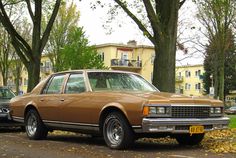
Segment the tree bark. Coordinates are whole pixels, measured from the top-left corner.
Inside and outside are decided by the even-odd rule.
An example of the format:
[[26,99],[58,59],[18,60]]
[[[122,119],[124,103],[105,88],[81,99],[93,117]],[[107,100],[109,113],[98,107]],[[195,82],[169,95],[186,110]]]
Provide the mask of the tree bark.
[[35,62],[31,62],[29,63],[29,67],[27,67],[28,75],[28,85],[27,89],[28,88],[27,91],[29,92],[28,90],[32,90],[35,86],[36,85],[39,83],[40,77],[39,79],[40,73],[40,60],[35,60]]
[[16,65],[16,76],[15,81],[16,89],[16,93],[18,96],[20,89],[19,90],[20,83],[20,69],[19,65]]
[[153,77],[153,84],[158,87],[161,91],[170,92],[175,92],[175,71],[176,51],[177,29],[178,14],[179,6],[179,0],[160,0],[158,7],[157,5],[157,10],[160,16],[161,30],[161,32],[159,33],[154,34],[155,39],[157,44],[155,46],[155,51],[156,57],[155,55],[153,74],[155,74]]

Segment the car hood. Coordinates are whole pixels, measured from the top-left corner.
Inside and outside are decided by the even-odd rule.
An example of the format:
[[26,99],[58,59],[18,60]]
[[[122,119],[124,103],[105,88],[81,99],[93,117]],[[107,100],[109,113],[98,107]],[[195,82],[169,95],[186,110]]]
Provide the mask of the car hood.
[[179,94],[170,93],[162,92],[157,92],[139,93],[133,93],[125,92],[127,93],[134,96],[141,97],[148,100],[149,104],[173,104],[190,105],[211,105],[215,106],[222,105],[224,104],[219,100],[211,99],[204,97],[191,97]]

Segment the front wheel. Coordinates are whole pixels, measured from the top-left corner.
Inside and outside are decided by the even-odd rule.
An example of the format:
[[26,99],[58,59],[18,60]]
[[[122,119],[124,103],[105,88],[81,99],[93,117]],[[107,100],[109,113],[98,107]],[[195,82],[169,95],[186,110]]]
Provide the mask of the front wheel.
[[104,139],[106,143],[110,148],[115,149],[123,149],[127,148],[131,146],[134,140],[134,134],[129,124],[122,114],[121,114],[118,112],[113,112],[109,114],[106,116],[103,126],[103,133]]
[[43,139],[47,137],[48,131],[44,124],[43,123],[37,111],[33,109],[30,109],[27,113],[25,119],[25,128],[27,135],[30,139],[36,140]]
[[179,134],[175,137],[177,141],[180,145],[196,145],[201,144],[199,143],[203,140],[204,136],[204,132],[203,134],[192,134],[194,135],[186,134]]

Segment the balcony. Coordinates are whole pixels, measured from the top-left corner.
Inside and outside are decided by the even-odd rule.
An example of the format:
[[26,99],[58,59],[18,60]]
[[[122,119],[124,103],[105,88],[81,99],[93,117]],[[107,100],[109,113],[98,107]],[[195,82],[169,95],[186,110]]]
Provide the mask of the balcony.
[[175,81],[178,82],[183,82],[184,81],[183,76],[176,76]]
[[132,70],[130,71],[135,70],[133,71],[137,70],[141,70],[142,66],[142,61],[138,60],[134,60],[122,59],[112,59],[111,62],[111,68],[117,70]]

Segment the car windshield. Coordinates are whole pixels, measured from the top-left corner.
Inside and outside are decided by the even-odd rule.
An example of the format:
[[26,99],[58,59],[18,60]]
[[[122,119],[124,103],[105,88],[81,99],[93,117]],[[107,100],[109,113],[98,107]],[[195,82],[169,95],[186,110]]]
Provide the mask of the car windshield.
[[10,99],[14,97],[15,95],[14,94],[10,89],[6,88],[0,88],[0,99]]
[[156,88],[144,79],[141,76],[129,73],[123,73],[105,72],[90,72],[89,71],[88,76],[92,90],[95,91],[101,91],[105,90],[112,91],[144,91],[151,92],[158,91]]

